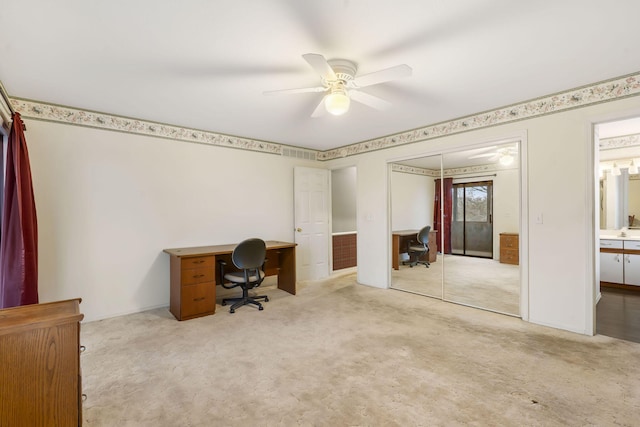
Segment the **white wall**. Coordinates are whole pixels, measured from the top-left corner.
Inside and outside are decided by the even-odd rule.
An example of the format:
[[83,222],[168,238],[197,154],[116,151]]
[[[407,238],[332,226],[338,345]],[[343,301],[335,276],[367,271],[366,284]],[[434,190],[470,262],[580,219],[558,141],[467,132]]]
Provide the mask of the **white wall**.
[[161,251],[165,248],[232,243],[251,237],[288,241],[293,241],[293,168],[295,164],[319,165],[285,157],[39,121],[25,120],[39,226],[39,293],[42,302],[77,297],[83,298],[82,309],[87,321],[169,304],[169,256]]
[[433,217],[435,185],[434,178],[423,175],[413,174],[395,171],[391,175],[391,225],[392,230],[397,230],[420,229],[425,226],[430,224],[433,230]]
[[[638,115],[640,99],[635,97],[508,124],[364,154],[348,159],[349,163],[358,162],[358,229],[360,238],[358,242],[358,283],[387,288],[389,281],[390,250],[389,231],[391,222],[388,216],[388,169],[385,165],[388,161],[410,156],[425,156],[453,150],[471,144],[504,138],[523,133],[527,136],[528,146],[523,167],[527,180],[527,187],[524,195],[523,228],[524,250],[521,257],[529,294],[522,296],[528,308],[528,319],[532,322],[587,334],[593,333],[595,233],[597,227],[594,221],[595,213],[593,151],[591,123]],[[331,160],[331,167],[339,167],[345,159]],[[543,219],[541,224],[534,222],[541,214]]]
[[520,214],[519,209],[520,199],[519,195],[520,191],[519,184],[519,169],[498,170],[493,180],[493,249],[494,259],[499,259],[500,247],[499,234],[505,232],[518,233],[520,228]]
[[357,231],[356,218],[356,186],[357,170],[354,166],[331,171],[331,187],[332,209],[332,233],[353,232]]

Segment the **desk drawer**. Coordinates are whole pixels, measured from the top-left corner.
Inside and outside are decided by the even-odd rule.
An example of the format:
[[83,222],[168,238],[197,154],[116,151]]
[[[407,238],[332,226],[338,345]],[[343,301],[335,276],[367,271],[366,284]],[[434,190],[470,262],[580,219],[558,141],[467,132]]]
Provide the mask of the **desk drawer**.
[[197,257],[189,257],[181,259],[181,270],[188,269],[209,267],[213,267],[215,263],[215,256],[201,256]]
[[181,272],[181,285],[191,285],[199,283],[208,282],[214,281],[214,270],[213,266],[209,267],[206,267],[194,269],[183,269]]
[[214,313],[216,305],[215,300],[215,282],[206,282],[182,287],[181,304],[181,318],[183,319],[195,316]]

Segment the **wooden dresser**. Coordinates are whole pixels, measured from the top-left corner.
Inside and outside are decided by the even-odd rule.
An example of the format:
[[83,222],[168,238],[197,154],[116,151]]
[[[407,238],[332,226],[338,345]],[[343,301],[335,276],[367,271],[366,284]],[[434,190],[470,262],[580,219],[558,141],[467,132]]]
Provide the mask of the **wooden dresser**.
[[29,305],[0,310],[0,426],[78,426],[82,424],[82,408],[79,335],[80,331],[80,322],[84,316],[79,311],[80,298],[63,301]]
[[500,263],[519,265],[519,235],[516,233],[500,233]]

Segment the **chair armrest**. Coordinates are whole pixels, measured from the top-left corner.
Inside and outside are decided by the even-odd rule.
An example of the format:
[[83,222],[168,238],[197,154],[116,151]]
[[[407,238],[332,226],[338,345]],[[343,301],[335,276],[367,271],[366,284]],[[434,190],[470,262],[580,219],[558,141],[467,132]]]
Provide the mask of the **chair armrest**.
[[218,282],[222,287],[226,289],[230,289],[238,286],[239,285],[235,284],[232,286],[225,286],[225,282],[224,277],[225,275],[224,268],[227,264],[226,262],[222,260],[218,260],[217,262],[219,266],[219,278]]

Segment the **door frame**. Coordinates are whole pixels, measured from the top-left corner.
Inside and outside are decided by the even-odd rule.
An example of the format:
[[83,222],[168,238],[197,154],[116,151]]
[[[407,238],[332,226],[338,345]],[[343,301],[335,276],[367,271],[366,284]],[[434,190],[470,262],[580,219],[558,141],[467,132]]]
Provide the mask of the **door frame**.
[[600,232],[599,189],[599,136],[597,126],[604,123],[620,121],[640,117],[640,108],[633,108],[612,113],[594,116],[590,117],[585,124],[589,147],[585,156],[586,170],[592,172],[585,175],[585,183],[587,190],[587,212],[591,212],[591,221],[586,221],[585,236],[591,236],[585,249],[587,271],[591,272],[591,284],[585,287],[585,321],[586,329],[585,333],[596,334],[597,321],[596,312],[596,306],[601,297],[600,284],[600,267],[599,262]]

